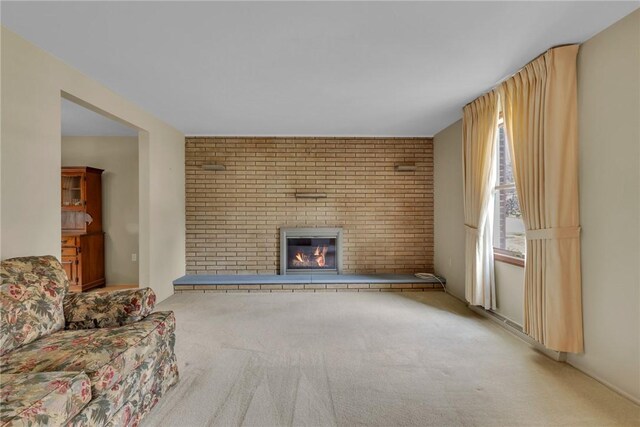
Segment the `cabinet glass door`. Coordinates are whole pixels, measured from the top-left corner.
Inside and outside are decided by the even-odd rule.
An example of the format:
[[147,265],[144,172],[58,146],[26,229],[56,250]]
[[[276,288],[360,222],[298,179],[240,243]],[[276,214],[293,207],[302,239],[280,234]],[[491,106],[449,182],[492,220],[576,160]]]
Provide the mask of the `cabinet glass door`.
[[84,201],[82,187],[82,175],[62,175],[62,208],[72,208],[83,209]]

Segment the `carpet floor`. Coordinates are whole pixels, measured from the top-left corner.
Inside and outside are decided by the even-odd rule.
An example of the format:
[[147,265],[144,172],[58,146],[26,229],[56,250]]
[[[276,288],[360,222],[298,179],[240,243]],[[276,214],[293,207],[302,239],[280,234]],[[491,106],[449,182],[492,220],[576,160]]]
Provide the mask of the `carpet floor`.
[[177,319],[177,353],[181,380],[158,404],[143,422],[144,426],[357,426],[591,426],[640,426],[640,407],[566,364],[553,361],[491,322],[474,314],[459,301],[441,292],[406,293],[177,294],[158,305],[158,309],[175,311]]

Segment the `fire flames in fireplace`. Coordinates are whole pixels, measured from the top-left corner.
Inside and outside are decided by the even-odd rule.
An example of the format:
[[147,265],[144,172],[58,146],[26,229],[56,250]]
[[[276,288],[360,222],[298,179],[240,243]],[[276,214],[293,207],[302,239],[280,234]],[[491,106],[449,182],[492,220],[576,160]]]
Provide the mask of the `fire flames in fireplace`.
[[310,256],[301,251],[297,252],[294,257],[293,264],[297,267],[324,267],[326,264],[326,260],[325,256],[328,250],[328,246],[317,246],[313,252],[314,253]]

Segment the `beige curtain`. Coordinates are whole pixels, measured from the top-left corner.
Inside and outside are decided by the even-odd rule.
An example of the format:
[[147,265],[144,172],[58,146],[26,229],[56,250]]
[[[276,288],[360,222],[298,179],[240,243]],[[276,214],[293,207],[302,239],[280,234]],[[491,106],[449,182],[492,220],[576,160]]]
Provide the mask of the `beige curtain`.
[[463,160],[464,212],[466,233],[465,254],[465,297],[470,304],[483,306],[487,309],[495,309],[495,288],[493,272],[493,261],[492,232],[493,188],[495,184],[495,167],[493,159],[495,144],[498,113],[496,92],[492,91],[465,106],[463,110]]
[[583,346],[579,226],[576,68],[577,44],[552,49],[533,61],[498,88],[504,116],[505,129],[512,156],[515,181],[526,230],[525,301],[524,332],[552,350],[569,352],[583,352]]

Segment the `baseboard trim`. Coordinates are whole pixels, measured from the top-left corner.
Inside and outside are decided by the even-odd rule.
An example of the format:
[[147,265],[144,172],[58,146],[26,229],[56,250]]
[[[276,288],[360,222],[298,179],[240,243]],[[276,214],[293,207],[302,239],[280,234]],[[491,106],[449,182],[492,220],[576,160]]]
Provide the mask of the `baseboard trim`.
[[521,328],[514,326],[517,325],[504,317],[494,312],[485,309],[481,307],[469,305],[467,304],[469,309],[482,316],[490,320],[528,344],[536,350],[555,361],[560,362],[566,362],[566,353],[548,349],[524,333]]
[[587,371],[582,368],[575,365],[567,360],[566,363],[574,368],[579,371],[592,378],[606,387],[626,398],[636,404],[640,406],[640,398],[634,396],[605,380],[598,376]]

